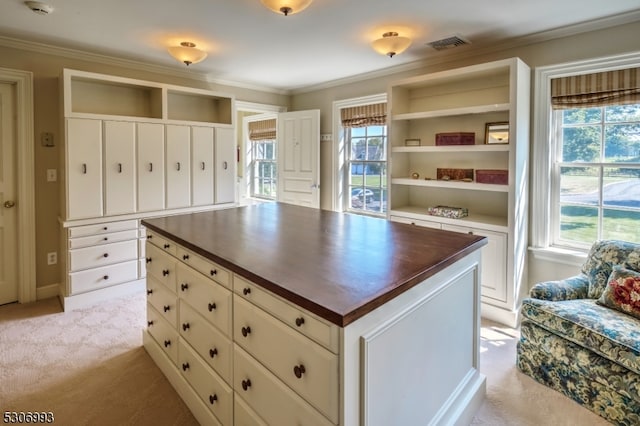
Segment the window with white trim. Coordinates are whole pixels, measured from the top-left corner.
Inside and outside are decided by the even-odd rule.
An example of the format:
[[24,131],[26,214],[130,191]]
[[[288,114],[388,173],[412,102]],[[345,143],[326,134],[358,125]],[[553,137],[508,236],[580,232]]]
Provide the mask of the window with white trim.
[[616,60],[598,60],[580,64],[551,67],[537,71],[538,102],[545,102],[542,106],[538,105],[537,113],[533,171],[533,246],[586,251],[596,240],[612,238],[640,243],[640,55],[632,55]]
[[253,197],[275,200],[277,195],[277,156],[276,129],[277,123],[276,119],[266,119],[268,120],[253,121],[249,122],[250,158],[249,168],[250,178],[250,195]]

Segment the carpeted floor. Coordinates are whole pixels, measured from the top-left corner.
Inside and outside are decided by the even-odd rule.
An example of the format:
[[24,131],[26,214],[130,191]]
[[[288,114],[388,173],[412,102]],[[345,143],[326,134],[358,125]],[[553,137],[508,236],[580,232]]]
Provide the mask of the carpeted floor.
[[[109,301],[93,308],[64,313],[56,298],[23,305],[8,305],[0,307],[0,411],[52,412],[57,425],[197,425],[196,421],[142,347],[141,333],[145,325],[145,295],[140,295]],[[547,388],[518,372],[515,366],[515,347],[517,332],[494,323],[485,322],[482,330],[481,371],[487,375],[487,398],[473,421],[473,425],[538,426],[609,425],[604,420],[558,393]]]

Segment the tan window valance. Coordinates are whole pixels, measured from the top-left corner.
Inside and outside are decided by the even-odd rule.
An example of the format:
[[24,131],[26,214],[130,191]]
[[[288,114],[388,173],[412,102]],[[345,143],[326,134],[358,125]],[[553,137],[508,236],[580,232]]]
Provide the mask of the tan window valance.
[[253,141],[266,140],[271,140],[276,139],[276,135],[277,127],[276,119],[271,119],[267,120],[255,121],[248,123],[249,131],[249,139]]
[[374,125],[382,125],[386,124],[386,103],[380,103],[378,104],[374,104],[343,108],[341,110],[341,121],[343,127],[362,127]]
[[640,67],[611,71],[552,79],[551,84],[552,108],[557,109],[582,108],[612,105],[621,105],[635,103],[640,103]]

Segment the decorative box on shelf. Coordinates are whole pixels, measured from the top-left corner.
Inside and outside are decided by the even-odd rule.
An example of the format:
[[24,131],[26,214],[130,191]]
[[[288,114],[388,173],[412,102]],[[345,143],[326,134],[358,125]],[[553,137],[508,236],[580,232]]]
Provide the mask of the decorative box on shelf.
[[508,184],[508,170],[494,170],[487,169],[483,170],[476,170],[476,182],[479,183],[496,184],[500,184],[504,185]]
[[468,181],[472,181],[473,179],[474,169],[464,169],[442,168],[437,168],[437,180]]
[[468,209],[466,208],[445,206],[440,205],[433,207],[428,207],[427,211],[429,215],[444,217],[449,218],[460,218],[468,216]]
[[437,133],[435,136],[435,140],[436,146],[463,145],[475,145],[475,132],[453,132],[451,133]]

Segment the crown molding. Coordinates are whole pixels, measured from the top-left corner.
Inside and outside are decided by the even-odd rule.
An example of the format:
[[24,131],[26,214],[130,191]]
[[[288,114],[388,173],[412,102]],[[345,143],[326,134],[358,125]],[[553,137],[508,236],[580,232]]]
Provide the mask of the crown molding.
[[277,89],[260,85],[220,79],[216,79],[210,74],[189,70],[182,71],[172,67],[96,53],[37,42],[21,40],[16,38],[0,35],[0,46],[10,48],[32,52],[63,57],[76,60],[88,61],[101,64],[126,68],[142,71],[161,74],[180,78],[184,78],[219,85],[271,93],[289,95],[290,90]]

